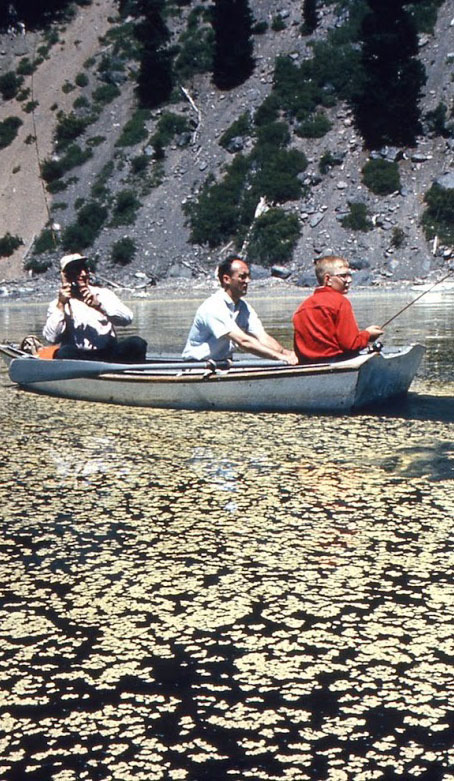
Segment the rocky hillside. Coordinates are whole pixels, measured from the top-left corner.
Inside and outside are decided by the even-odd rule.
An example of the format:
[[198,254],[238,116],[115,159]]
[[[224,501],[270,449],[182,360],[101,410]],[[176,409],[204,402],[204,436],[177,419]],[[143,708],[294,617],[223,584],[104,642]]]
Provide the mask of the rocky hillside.
[[[98,275],[131,285],[141,281],[211,276],[218,259],[228,248],[214,250],[191,244],[182,205],[196,194],[208,175],[220,178],[224,166],[232,161],[232,155],[218,143],[221,136],[238,116],[259,106],[271,89],[275,57],[279,53],[289,55],[296,64],[311,55],[310,41],[322,38],[338,21],[332,3],[321,8],[319,26],[311,39],[300,35],[301,5],[269,0],[250,3],[256,20],[269,22],[266,33],[254,36],[255,73],[245,84],[228,92],[217,91],[206,74],[193,79],[170,109],[191,121],[191,135],[182,140],[176,137],[166,150],[165,158],[153,174],[130,173],[135,159],[151,153],[148,140],[141,140],[133,146],[115,146],[136,108],[133,79],[122,73],[115,80],[120,93],[102,109],[82,137],[92,155],[68,174],[69,184],[62,192],[49,193],[39,174],[39,162],[52,159],[58,113],[70,113],[76,99],[90,97],[99,83],[99,65],[113,45],[106,33],[119,25],[115,0],[95,0],[91,5],[79,7],[73,19],[58,27],[58,36],[33,74],[23,76],[28,99],[3,101],[0,105],[0,121],[15,115],[23,121],[13,142],[0,152],[0,237],[8,232],[24,242],[9,258],[0,258],[0,280],[24,279],[23,261],[29,258],[33,243],[50,220],[57,233],[75,220],[76,208],[89,199],[93,187],[107,180],[111,203],[122,189],[137,192],[141,204],[133,224],[111,224],[102,229],[89,253],[97,257]],[[361,170],[369,156],[353,126],[348,106],[338,105],[328,111],[333,127],[322,139],[299,138],[291,142],[306,154],[309,164],[304,174],[308,195],[285,206],[299,216],[303,230],[292,261],[286,264],[291,280],[299,284],[313,284],[312,261],[320,253],[335,251],[353,259],[360,272],[358,281],[367,284],[432,276],[445,267],[451,254],[450,247],[435,247],[425,239],[420,226],[424,195],[436,178],[452,169],[452,139],[425,134],[412,149],[382,151],[382,155],[399,161],[401,189],[387,196],[375,196],[362,182]],[[442,100],[449,107],[454,105],[452,9],[447,1],[440,7],[434,35],[420,37],[420,56],[428,76],[423,99],[423,112],[434,109]],[[33,62],[45,39],[40,34],[17,30],[3,36],[0,42],[0,74],[16,69],[26,57]],[[372,218],[373,230],[365,232],[343,228],[339,220],[346,214],[348,201],[364,201]],[[124,236],[132,239],[138,249],[129,265],[114,264],[111,257],[112,245]],[[342,162],[323,176],[319,170],[320,157],[328,150]],[[52,266],[37,278],[44,283],[54,281],[61,249],[51,252]],[[145,124],[149,138],[155,131],[163,109],[151,113]],[[285,24],[280,31],[272,29],[271,20],[280,14]],[[391,239],[398,228],[403,243],[396,249]],[[184,16],[172,20],[175,34],[184,21]]]

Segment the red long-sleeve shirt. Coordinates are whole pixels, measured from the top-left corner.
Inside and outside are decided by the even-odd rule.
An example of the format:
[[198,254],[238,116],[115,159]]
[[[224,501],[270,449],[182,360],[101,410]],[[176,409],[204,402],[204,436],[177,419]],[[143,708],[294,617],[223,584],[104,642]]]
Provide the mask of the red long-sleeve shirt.
[[369,341],[370,335],[368,331],[360,331],[355,318],[351,304],[345,295],[327,286],[323,286],[316,289],[310,297],[304,300],[293,315],[294,333],[294,349],[300,361],[334,357],[338,356],[344,353],[353,353],[365,348]]

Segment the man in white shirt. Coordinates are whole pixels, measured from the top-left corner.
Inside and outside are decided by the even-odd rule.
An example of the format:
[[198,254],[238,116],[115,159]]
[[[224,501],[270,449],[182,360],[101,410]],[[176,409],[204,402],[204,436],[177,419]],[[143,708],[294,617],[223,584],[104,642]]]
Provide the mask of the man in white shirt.
[[294,352],[286,349],[275,339],[266,332],[254,308],[241,299],[247,294],[250,273],[248,264],[236,255],[231,255],[218,266],[218,276],[222,289],[213,294],[201,304],[196,313],[182,356],[186,360],[205,360],[210,359],[221,361],[230,358],[234,349],[239,348],[244,351],[265,358],[284,361],[292,365],[298,363]]
[[141,363],[145,361],[147,344],[142,338],[134,336],[118,341],[115,326],[127,326],[132,322],[133,314],[110,289],[91,285],[86,257],[77,253],[63,256],[60,262],[62,282],[57,298],[49,305],[46,323],[43,330],[44,337],[52,344],[61,344],[54,356],[55,358],[95,360],[130,363]]

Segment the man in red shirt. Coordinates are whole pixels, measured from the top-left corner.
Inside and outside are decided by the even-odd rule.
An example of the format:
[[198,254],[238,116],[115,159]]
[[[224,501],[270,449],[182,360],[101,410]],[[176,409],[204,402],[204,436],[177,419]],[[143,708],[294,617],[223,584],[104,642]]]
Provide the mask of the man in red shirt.
[[346,297],[352,281],[352,275],[348,261],[341,257],[327,256],[315,260],[315,273],[319,285],[311,296],[304,300],[293,315],[294,333],[294,349],[300,363],[324,360],[337,360],[354,356],[370,342],[379,337],[383,332],[379,326],[372,325],[363,330],[359,330],[351,305]]

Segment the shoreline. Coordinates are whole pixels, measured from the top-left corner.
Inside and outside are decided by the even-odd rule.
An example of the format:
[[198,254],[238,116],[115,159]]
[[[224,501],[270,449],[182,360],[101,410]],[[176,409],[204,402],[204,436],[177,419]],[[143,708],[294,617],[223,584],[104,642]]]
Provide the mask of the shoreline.
[[[94,272],[93,277],[94,281],[102,286],[109,287],[123,299],[138,300],[158,300],[167,299],[169,295],[188,299],[205,297],[218,290],[218,282],[213,278],[200,277],[192,279],[166,279],[150,285],[138,279],[136,284],[130,280],[120,283],[115,280],[109,281],[99,277]],[[58,279],[43,279],[37,278],[10,281],[0,280],[0,298],[6,303],[26,302],[30,303],[53,300],[60,284]],[[354,296],[377,294],[400,294],[410,291],[417,293],[437,284],[437,275],[440,283],[439,291],[454,292],[454,270],[452,280],[441,281],[446,274],[429,275],[426,279],[416,278],[412,280],[384,280],[374,284],[353,286],[349,293]],[[267,297],[306,296],[316,287],[315,282],[313,287],[300,286],[290,281],[271,276],[264,279],[252,280],[248,293],[248,298]]]

